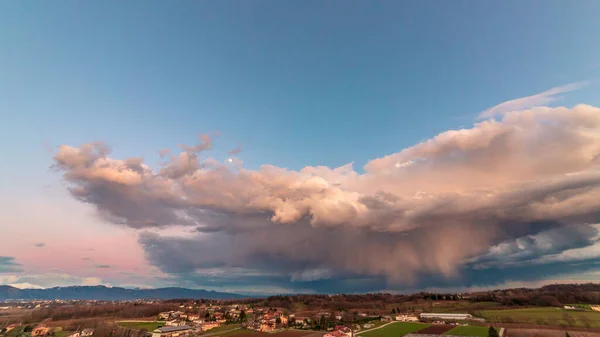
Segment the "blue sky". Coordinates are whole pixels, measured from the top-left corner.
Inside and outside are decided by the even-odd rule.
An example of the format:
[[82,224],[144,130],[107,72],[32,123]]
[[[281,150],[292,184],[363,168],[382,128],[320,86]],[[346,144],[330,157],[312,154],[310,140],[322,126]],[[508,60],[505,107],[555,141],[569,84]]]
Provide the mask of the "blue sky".
[[[165,147],[177,153],[177,145],[197,142],[198,134],[220,132],[209,155],[222,162],[239,143],[243,150],[238,156],[246,169],[255,170],[265,163],[296,171],[306,166],[338,167],[351,162],[359,175],[368,161],[392,154],[452,129],[471,128],[479,113],[497,104],[575,82],[590,81],[585,87],[562,94],[551,106],[585,104],[600,106],[597,81],[600,76],[600,32],[598,1],[507,1],[501,2],[441,1],[182,1],[175,3],[154,1],[54,2],[1,2],[0,8],[0,145],[6,157],[0,170],[1,198],[15,209],[1,230],[18,238],[23,234],[15,229],[22,217],[16,204],[32,198],[45,208],[92,207],[81,211],[82,222],[71,225],[79,231],[110,236],[114,231],[136,243],[135,234],[90,215],[98,204],[74,202],[63,187],[62,176],[49,168],[59,145],[77,146],[93,141],[103,141],[113,148],[112,158],[143,157],[148,165],[158,169],[160,161],[157,151]],[[27,266],[21,252],[5,248],[0,255],[17,258],[29,274],[51,273]],[[68,273],[104,279],[108,276],[71,268]],[[138,246],[140,262],[152,255]],[[32,229],[48,225],[30,220]],[[48,207],[50,198],[61,206]],[[32,242],[44,242],[44,238],[31,237]],[[56,265],[61,274],[68,268]]]

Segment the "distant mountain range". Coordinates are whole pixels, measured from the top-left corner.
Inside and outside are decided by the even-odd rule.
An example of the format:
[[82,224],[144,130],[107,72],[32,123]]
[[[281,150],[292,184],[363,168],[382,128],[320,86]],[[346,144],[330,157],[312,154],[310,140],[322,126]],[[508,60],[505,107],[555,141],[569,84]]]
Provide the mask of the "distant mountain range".
[[43,289],[21,289],[14,287],[4,285],[0,287],[0,300],[7,300],[22,299],[31,300],[35,299],[42,300],[52,300],[56,299],[71,300],[124,300],[147,299],[161,299],[159,300],[184,298],[189,299],[235,299],[244,298],[245,296],[239,294],[200,290],[172,287],[168,288],[146,289],[132,289],[116,287],[96,286],[80,286],[58,287]]

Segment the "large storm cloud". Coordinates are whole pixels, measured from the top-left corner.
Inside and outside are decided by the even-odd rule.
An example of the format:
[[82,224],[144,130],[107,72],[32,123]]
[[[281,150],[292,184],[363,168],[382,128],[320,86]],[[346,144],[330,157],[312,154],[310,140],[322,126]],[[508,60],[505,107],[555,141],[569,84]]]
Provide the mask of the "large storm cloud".
[[360,174],[349,164],[338,168],[308,167],[295,171],[268,165],[252,170],[202,157],[204,152],[212,148],[212,138],[203,134],[200,145],[180,146],[183,152],[170,157],[168,164],[158,169],[151,168],[140,158],[111,158],[109,147],[100,142],[77,146],[62,145],[55,156],[55,165],[63,174],[73,196],[96,207],[100,216],[116,224],[144,229],[189,226],[193,234],[173,237],[144,231],[139,240],[150,261],[164,272],[190,279],[198,277],[208,280],[214,270],[234,270],[241,275],[268,283],[278,279],[290,283],[301,282],[305,287],[319,280],[339,280],[338,284],[368,280],[375,287],[414,286],[417,281],[437,279],[446,282],[460,282],[500,266],[542,265],[599,259],[598,238],[600,215],[600,109],[585,104],[570,108],[536,108],[506,113],[498,119],[485,120],[468,129],[446,131],[424,142],[367,163]]

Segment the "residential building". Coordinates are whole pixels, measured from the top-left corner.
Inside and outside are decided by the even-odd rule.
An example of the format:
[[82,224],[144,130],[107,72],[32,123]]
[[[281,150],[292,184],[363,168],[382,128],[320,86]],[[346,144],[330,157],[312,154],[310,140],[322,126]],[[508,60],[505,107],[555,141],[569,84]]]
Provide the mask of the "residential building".
[[186,322],[178,319],[176,320],[169,321],[165,323],[165,326],[182,326],[186,325]]
[[274,323],[269,322],[267,323],[261,323],[260,327],[260,331],[263,332],[271,332],[275,330],[276,326]]
[[335,326],[334,330],[339,332],[340,333],[345,337],[352,337],[353,335],[352,330],[349,328],[345,326]]
[[152,337],[179,337],[190,336],[192,333],[192,327],[185,325],[181,326],[174,326],[162,327],[157,329],[152,332]]
[[206,331],[213,328],[219,327],[222,324],[219,322],[204,322],[202,325],[202,330],[205,331]]
[[50,330],[49,328],[43,325],[38,325],[37,327],[32,330],[31,335],[34,336],[44,336],[49,334]]
[[169,311],[167,312],[162,312],[158,314],[158,319],[167,321],[169,320],[173,320],[180,317],[183,313],[184,312],[179,311]]
[[190,321],[195,321],[200,319],[200,315],[196,314],[190,314],[187,316],[187,320]]

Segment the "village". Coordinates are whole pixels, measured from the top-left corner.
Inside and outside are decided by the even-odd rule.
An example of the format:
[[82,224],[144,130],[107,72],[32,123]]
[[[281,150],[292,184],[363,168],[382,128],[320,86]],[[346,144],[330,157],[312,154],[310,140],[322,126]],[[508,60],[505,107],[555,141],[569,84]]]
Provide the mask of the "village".
[[[244,304],[233,304],[223,305],[216,303],[200,303],[194,301],[180,304],[178,310],[171,310],[158,313],[152,320],[134,321],[115,321],[119,330],[133,331],[124,335],[128,336],[145,337],[228,336],[237,333],[273,333],[289,331],[312,331],[323,337],[352,337],[392,322],[426,322],[441,324],[460,325],[459,321],[483,321],[468,314],[402,313],[394,311],[392,315],[380,315],[364,312],[332,311],[320,311],[301,314],[293,313],[284,308],[252,306]],[[75,331],[69,331],[43,322],[37,325],[13,323],[0,330],[0,334],[12,337],[44,337],[48,336],[63,337],[92,337],[95,333],[94,328],[84,327]],[[36,301],[34,302],[11,303],[16,308],[33,308],[34,310],[59,305],[102,306],[106,302],[92,301]],[[139,305],[151,305],[153,301],[122,301],[116,303]],[[20,327],[20,334],[10,332]]]
[[[597,328],[600,332],[598,305],[572,302],[559,306],[503,308],[497,303],[491,293],[485,292],[472,297],[464,294],[443,294],[421,293],[408,296],[387,294],[343,295],[303,295],[224,300],[196,299],[150,300],[8,300],[0,303],[0,336],[5,337],[262,337],[377,337],[470,336],[474,337],[501,336],[519,337],[543,326],[545,336],[553,336],[568,329],[571,337],[589,337],[593,335],[581,335]],[[541,320],[539,313],[559,321],[555,327]]]

